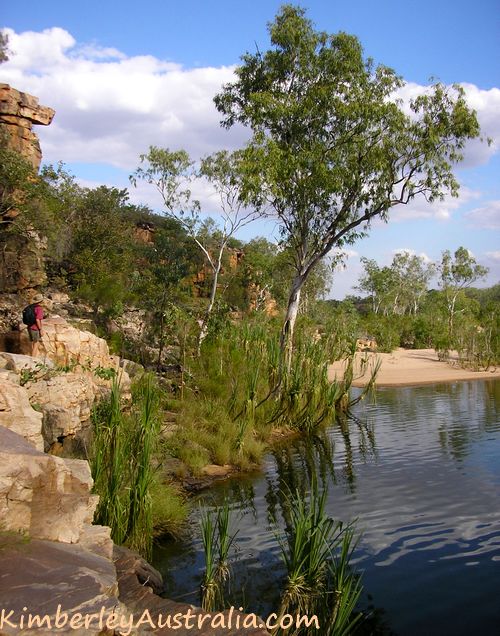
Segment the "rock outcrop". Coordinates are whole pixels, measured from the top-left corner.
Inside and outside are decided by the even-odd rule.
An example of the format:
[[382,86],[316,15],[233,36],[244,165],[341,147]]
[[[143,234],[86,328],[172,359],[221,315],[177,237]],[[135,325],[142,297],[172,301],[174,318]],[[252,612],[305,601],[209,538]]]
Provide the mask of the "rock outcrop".
[[0,235],[0,292],[9,293],[14,293],[21,290],[43,286],[47,280],[44,265],[45,241],[33,232],[29,236],[3,231]]
[[55,111],[51,108],[40,105],[38,98],[26,93],[19,91],[7,84],[0,83],[0,134],[4,132],[7,147],[17,152],[30,162],[35,170],[39,168],[42,155],[37,135],[32,130],[33,124],[44,125],[49,125],[54,117]]
[[0,374],[5,379],[0,390],[0,424],[25,436],[40,450],[71,453],[78,450],[89,441],[91,411],[94,403],[109,394],[112,373],[118,374],[124,398],[129,398],[130,380],[128,374],[120,365],[120,358],[110,355],[107,343],[90,332],[80,331],[61,318],[52,318],[44,321],[42,359],[35,359],[30,356],[4,352],[0,354]]
[[44,451],[44,443],[42,435],[42,413],[33,409],[30,403],[27,391],[5,374],[0,374],[0,426],[4,427],[24,437],[37,451]]
[[[2,228],[0,232],[0,292],[11,293],[44,285],[47,281],[44,265],[45,240],[34,232],[23,235],[9,231],[9,225],[19,214],[18,206],[23,197],[17,197],[17,191],[4,190],[3,184],[0,184],[0,196],[9,195],[15,203],[2,210],[1,215]],[[54,110],[40,105],[37,98],[14,88],[7,84],[0,83],[0,145],[19,154],[31,164],[36,173],[39,168],[42,156],[38,136],[32,131],[33,124],[50,125],[54,115]]]
[[0,517],[3,531],[12,531],[24,533],[32,538],[44,539],[66,543],[77,543],[85,532],[85,528],[91,525],[98,498],[91,494],[92,480],[88,462],[81,460],[71,460],[55,457],[39,451],[28,441],[13,431],[1,426],[0,431]]

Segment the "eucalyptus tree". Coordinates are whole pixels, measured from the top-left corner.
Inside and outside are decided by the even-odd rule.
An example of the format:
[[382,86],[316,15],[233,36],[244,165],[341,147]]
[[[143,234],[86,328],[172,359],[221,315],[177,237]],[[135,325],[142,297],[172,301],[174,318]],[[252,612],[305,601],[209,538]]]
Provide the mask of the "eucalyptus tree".
[[[198,352],[208,332],[210,318],[214,307],[224,254],[230,240],[238,230],[256,218],[256,209],[244,207],[242,198],[243,158],[241,151],[232,152],[220,151],[202,159],[198,171],[185,150],[172,151],[151,146],[148,153],[140,156],[141,165],[130,178],[134,186],[138,179],[143,180],[155,187],[162,197],[166,214],[177,220],[202,252],[212,272],[212,278],[208,304],[201,322],[198,344]],[[201,218],[201,207],[199,201],[193,198],[189,185],[196,178],[205,179],[218,197],[218,214],[222,222],[207,233],[207,219]]]
[[229,128],[238,123],[249,127],[254,134],[245,150],[249,177],[245,192],[249,200],[259,208],[268,207],[279,223],[283,239],[291,248],[293,256],[293,273],[281,338],[282,350],[291,352],[293,332],[303,285],[320,260],[334,248],[352,244],[366,234],[373,218],[387,220],[390,209],[399,204],[407,204],[419,196],[430,201],[441,198],[448,192],[456,196],[459,185],[452,172],[452,164],[462,160],[461,152],[467,139],[477,137],[480,132],[475,113],[467,107],[463,90],[458,86],[448,88],[438,83],[404,105],[395,96],[405,83],[393,70],[363,57],[363,50],[357,38],[342,32],[332,35],[316,30],[301,8],[284,4],[269,27],[271,47],[267,52],[246,53],[235,71],[236,81],[225,85],[214,101],[222,116],[222,126]]
[[380,267],[374,259],[369,259],[361,256],[360,260],[363,266],[364,270],[359,279],[356,289],[369,295],[371,300],[372,309],[373,313],[377,314],[385,308],[392,286],[392,275],[391,270],[388,266]]
[[461,246],[456,250],[452,256],[449,250],[443,251],[441,262],[439,266],[439,272],[440,278],[439,283],[444,295],[448,316],[448,334],[449,338],[453,338],[454,320],[457,310],[457,302],[461,294],[464,290],[483,278],[487,275],[488,269],[478,264],[475,258],[465,247]]

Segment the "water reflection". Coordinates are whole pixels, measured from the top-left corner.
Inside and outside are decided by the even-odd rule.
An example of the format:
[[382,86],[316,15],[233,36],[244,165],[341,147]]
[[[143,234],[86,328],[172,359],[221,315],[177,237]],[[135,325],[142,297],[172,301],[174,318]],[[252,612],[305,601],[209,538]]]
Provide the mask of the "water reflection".
[[[306,494],[313,479],[329,492],[327,508],[332,517],[348,522],[358,518],[357,529],[363,534],[354,558],[357,566],[364,572],[364,606],[377,607],[375,624],[368,633],[388,633],[384,620],[397,634],[493,634],[500,621],[496,592],[500,585],[500,382],[488,381],[410,388],[378,390],[376,404],[359,403],[351,420],[337,422],[321,435],[283,445],[267,457],[263,474],[219,484],[210,494],[209,502],[230,497],[236,514],[242,515],[238,537],[239,551],[234,556],[234,574],[238,596],[247,607],[264,614],[276,609],[280,583],[284,574],[274,529],[276,522],[282,529],[289,515],[283,493],[293,489]],[[170,594],[179,596],[198,587],[202,567],[199,539],[195,536],[183,546],[175,545],[176,556],[158,557],[156,564],[164,572],[173,571]]]

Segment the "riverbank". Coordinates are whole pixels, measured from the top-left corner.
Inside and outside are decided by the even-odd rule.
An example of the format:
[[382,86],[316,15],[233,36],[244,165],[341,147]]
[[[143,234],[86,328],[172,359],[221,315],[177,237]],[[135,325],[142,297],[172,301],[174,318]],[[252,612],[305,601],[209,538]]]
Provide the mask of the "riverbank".
[[[482,379],[500,378],[500,368],[494,368],[488,371],[471,371],[454,364],[453,356],[450,362],[439,361],[436,351],[432,349],[426,349],[410,350],[399,348],[390,353],[357,353],[355,361],[355,378],[352,386],[359,387],[365,387],[370,378],[370,372],[377,359],[381,359],[381,363],[376,382],[376,386],[407,386],[459,381]],[[346,361],[338,361],[329,366],[329,377],[331,381],[342,378],[345,370]],[[367,365],[363,360],[368,360]]]

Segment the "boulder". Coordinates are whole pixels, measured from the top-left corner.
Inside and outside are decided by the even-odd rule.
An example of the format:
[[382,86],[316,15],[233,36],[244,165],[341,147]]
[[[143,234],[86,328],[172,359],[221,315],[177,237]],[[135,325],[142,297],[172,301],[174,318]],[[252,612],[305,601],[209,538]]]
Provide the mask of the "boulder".
[[0,384],[0,426],[10,430],[21,436],[30,444],[32,448],[43,452],[44,446],[42,434],[42,413],[33,409],[30,403],[27,391],[17,383],[12,382],[7,375]]
[[46,539],[66,543],[78,543],[85,527],[91,524],[98,497],[90,493],[93,484],[88,463],[82,460],[66,460],[40,452],[21,436],[0,425],[0,519],[2,519],[2,530],[13,531],[25,533],[32,538]]
[[32,404],[36,404],[43,414],[43,435],[46,445],[50,446],[61,438],[72,436],[89,426],[92,407],[100,391],[90,373],[84,373],[68,372],[31,383],[26,386],[27,393]]
[[[43,540],[33,539],[28,542],[13,538],[0,536],[2,555],[2,569],[0,577],[0,607],[5,610],[5,617],[10,616],[9,621],[4,620],[0,630],[1,635],[31,636],[35,634],[42,636],[48,636],[55,633],[82,636],[112,635],[119,633],[112,629],[112,623],[107,627],[106,622],[114,612],[119,617],[128,614],[118,599],[118,588],[116,571],[112,561],[79,545],[70,545]],[[27,625],[30,614],[44,619],[39,627],[35,622],[30,629]],[[89,617],[88,626],[84,625],[83,617]],[[24,627],[19,626],[24,615]]]
[[[42,432],[46,450],[56,450],[56,443],[62,443],[66,453],[70,451],[69,447],[73,442],[77,445],[73,450],[78,452],[82,444],[88,441],[91,413],[94,403],[109,394],[113,372],[118,374],[124,399],[130,399],[130,377],[122,365],[119,357],[110,355],[106,341],[87,331],[79,330],[60,317],[44,319],[44,332],[41,349],[42,359],[36,359],[26,355],[0,352],[0,369],[17,375],[19,383],[24,385],[23,394],[44,415]],[[14,430],[24,435],[24,422],[20,421]],[[33,431],[30,427],[29,436],[33,436]],[[22,406],[27,408],[25,398]],[[14,405],[14,397],[9,401]]]

